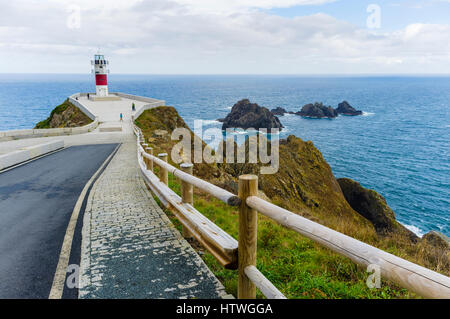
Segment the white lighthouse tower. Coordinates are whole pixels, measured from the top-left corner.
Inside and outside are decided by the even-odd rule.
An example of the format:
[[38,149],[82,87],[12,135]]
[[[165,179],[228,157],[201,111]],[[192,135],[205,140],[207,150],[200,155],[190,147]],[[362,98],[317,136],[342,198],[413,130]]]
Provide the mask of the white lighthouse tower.
[[96,98],[103,98],[108,97],[108,89],[107,74],[109,73],[109,69],[106,67],[109,65],[109,61],[105,59],[103,54],[97,53],[91,63],[94,67],[93,72],[95,74],[96,86]]

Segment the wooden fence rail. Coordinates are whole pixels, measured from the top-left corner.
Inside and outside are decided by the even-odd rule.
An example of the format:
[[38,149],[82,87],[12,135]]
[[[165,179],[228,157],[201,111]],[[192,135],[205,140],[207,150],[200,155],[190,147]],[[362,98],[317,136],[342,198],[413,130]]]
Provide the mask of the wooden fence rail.
[[380,267],[382,277],[386,278],[395,282],[407,289],[427,298],[440,298],[445,297],[450,298],[450,278],[438,273],[405,260],[372,246],[307,219],[270,203],[262,199],[255,196],[251,196],[246,199],[247,205],[255,209],[260,213],[276,221],[282,225],[297,232],[314,241],[340,254],[349,258],[356,263],[365,267],[372,264]]
[[[257,197],[258,183],[257,175],[240,175],[238,196],[192,175],[192,164],[187,164],[180,170],[171,165],[167,161],[152,155],[152,148],[145,146],[143,135],[139,128],[135,126],[134,130],[138,138],[138,159],[144,176],[151,189],[162,201],[165,205],[173,210],[183,226],[183,234],[187,236],[193,236],[224,266],[231,269],[238,269],[238,298],[256,298],[256,287],[268,298],[281,299],[286,297],[256,268],[257,216],[258,212],[288,228],[340,254],[349,258],[356,263],[365,267],[372,265],[379,267],[382,277],[392,280],[401,286],[426,298],[443,298],[450,299],[450,278],[438,273],[405,260],[300,216]],[[239,206],[239,227],[238,242],[193,208],[192,187],[196,187],[232,206]],[[153,173],[153,164],[157,165],[164,174],[171,173],[182,181],[182,199],[169,189],[164,175],[161,181]]]

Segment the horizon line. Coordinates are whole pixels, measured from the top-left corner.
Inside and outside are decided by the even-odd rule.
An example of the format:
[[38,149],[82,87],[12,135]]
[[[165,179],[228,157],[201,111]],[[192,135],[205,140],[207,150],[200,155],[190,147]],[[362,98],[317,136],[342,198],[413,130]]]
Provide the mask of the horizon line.
[[[374,77],[378,77],[382,76],[386,77],[390,76],[395,77],[415,77],[419,76],[426,77],[431,77],[435,76],[444,77],[449,77],[450,73],[294,73],[224,73],[111,73],[110,76],[119,75],[129,75],[152,76],[298,76],[319,77],[323,76],[336,77],[359,77],[363,76]],[[51,72],[0,72],[0,75],[87,75],[91,76],[93,73],[73,73]]]

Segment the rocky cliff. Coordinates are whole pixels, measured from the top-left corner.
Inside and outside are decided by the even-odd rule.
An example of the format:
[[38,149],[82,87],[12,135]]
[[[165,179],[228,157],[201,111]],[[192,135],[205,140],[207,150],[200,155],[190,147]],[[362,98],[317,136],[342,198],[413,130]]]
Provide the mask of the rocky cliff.
[[414,241],[418,240],[417,236],[402,225],[396,221],[395,213],[387,204],[385,198],[374,190],[366,189],[357,182],[347,178],[339,178],[337,180],[347,201],[353,209],[371,222],[374,226],[377,232],[381,235],[388,235],[389,233],[396,232],[404,234],[409,237]]
[[297,112],[293,112],[287,111],[283,108],[279,107],[271,110],[272,114],[278,116],[282,116],[287,113],[290,114],[294,114],[305,117],[316,118],[335,118],[340,114],[354,116],[363,114],[363,112],[355,109],[346,101],[342,101],[344,102],[338,104],[338,108],[334,109],[330,106],[326,106],[321,103],[307,104],[302,107],[301,111]]
[[283,108],[279,107],[276,108],[271,110],[271,113],[274,115],[278,116],[282,116],[286,113],[288,112]]
[[313,104],[307,104],[303,106],[300,112],[296,113],[297,114],[304,117],[319,118],[334,118],[338,116],[338,113],[330,106],[326,106],[322,104],[324,103],[317,103],[317,102]]
[[258,130],[264,128],[268,130],[274,128],[281,129],[283,126],[277,117],[272,114],[266,107],[262,107],[255,103],[251,103],[248,99],[243,99],[235,104],[232,108],[231,111],[223,121],[222,129],[224,130],[228,128],[240,128],[244,129],[253,128]]
[[47,119],[40,122],[36,124],[35,129],[53,128],[76,127],[87,125],[93,121],[74,105],[67,100],[60,105],[53,109],[50,115]]
[[363,112],[352,107],[347,101],[343,101],[343,102],[339,104],[337,109],[336,110],[337,113],[340,114],[354,116],[363,114]]
[[[374,191],[368,190],[352,180],[335,178],[330,167],[314,144],[291,135],[286,139],[280,140],[279,155],[279,171],[275,174],[261,175],[259,169],[262,164],[194,164],[195,175],[236,193],[238,176],[247,173],[259,174],[259,184],[260,196],[286,209],[365,242],[445,274],[450,274],[450,250],[445,246],[432,244],[434,236],[430,236],[430,240],[420,240],[396,221],[394,212],[390,209],[383,197]],[[171,141],[170,134],[177,127],[188,127],[173,107],[158,107],[144,112],[136,121],[156,153],[163,152],[171,152],[173,145],[178,141]],[[162,130],[166,134],[159,134]],[[247,143],[240,147],[247,147]]]

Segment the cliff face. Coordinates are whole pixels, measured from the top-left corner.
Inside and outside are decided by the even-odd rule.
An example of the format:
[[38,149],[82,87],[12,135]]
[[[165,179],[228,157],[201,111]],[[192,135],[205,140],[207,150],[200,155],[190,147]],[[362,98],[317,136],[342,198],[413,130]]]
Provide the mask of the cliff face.
[[[359,234],[361,239],[376,237],[375,229],[369,221],[353,210],[345,198],[329,166],[318,149],[310,142],[306,142],[292,135],[286,139],[280,141],[279,154],[279,171],[275,174],[260,174],[261,164],[211,164],[203,163],[194,165],[194,174],[231,191],[237,193],[237,180],[240,175],[250,173],[259,175],[259,186],[263,196],[280,206],[340,231],[353,235]],[[173,107],[158,107],[145,112],[135,121],[154,148],[154,153],[165,152],[171,153],[172,147],[179,141],[170,141],[170,134],[177,127],[188,127]],[[191,133],[193,143],[194,134]],[[161,135],[161,131],[166,133]],[[203,142],[203,147],[207,146]]]
[[[180,141],[176,140],[171,140],[172,131],[177,128],[185,128],[189,130],[191,137],[191,148],[193,151],[194,143],[194,139],[199,139],[189,128],[183,119],[179,115],[175,108],[168,106],[164,106],[162,107],[157,107],[146,111],[136,120],[136,124],[140,127],[147,141],[153,146],[155,155],[165,152],[169,154],[169,161],[172,148]],[[224,177],[223,171],[218,168],[216,164],[200,163],[196,163],[194,166],[194,175],[207,180],[223,180],[230,177]],[[194,163],[194,155],[192,150],[191,155],[190,162]],[[202,147],[205,148],[206,144],[201,140]],[[180,154],[180,156],[185,157],[185,154]]]
[[385,198],[375,191],[363,187],[357,182],[347,178],[341,178],[337,180],[346,199],[353,209],[370,221],[374,226],[377,232],[381,235],[386,235],[393,232],[401,233],[406,235],[414,241],[418,240],[417,236],[402,225],[396,221],[395,213],[387,204]]
[[[194,164],[194,175],[237,193],[237,179],[240,174],[252,173],[259,176],[260,196],[279,206],[336,230],[429,268],[450,275],[450,248],[430,244],[431,240],[423,240],[416,242],[417,237],[395,221],[395,214],[389,207],[383,197],[374,191],[368,190],[352,180],[342,179],[336,180],[330,167],[318,149],[310,141],[306,142],[292,135],[284,140],[280,140],[279,155],[279,171],[275,174],[263,175],[259,174],[261,164]],[[162,152],[170,153],[176,141],[170,141],[170,133],[177,127],[188,127],[173,107],[158,107],[144,112],[136,121],[154,150],[155,154]]]
[[47,119],[36,124],[35,128],[38,129],[53,128],[76,127],[83,126],[88,124],[92,122],[92,120],[75,106],[67,100],[52,110],[50,115]]
[[[376,236],[375,230],[369,221],[353,210],[345,198],[338,183],[333,174],[330,167],[320,152],[311,141],[306,142],[299,138],[292,135],[286,139],[280,140],[279,153],[279,170],[274,174],[260,174],[260,164],[223,164],[219,166],[236,179],[243,174],[254,174],[259,176],[259,188],[273,203],[313,220],[342,232],[349,234],[359,233],[364,238],[372,238]],[[237,191],[237,188],[229,190]]]

